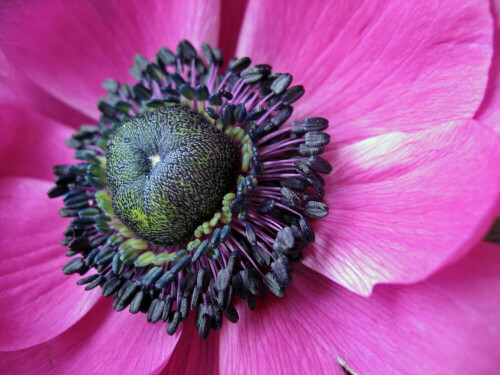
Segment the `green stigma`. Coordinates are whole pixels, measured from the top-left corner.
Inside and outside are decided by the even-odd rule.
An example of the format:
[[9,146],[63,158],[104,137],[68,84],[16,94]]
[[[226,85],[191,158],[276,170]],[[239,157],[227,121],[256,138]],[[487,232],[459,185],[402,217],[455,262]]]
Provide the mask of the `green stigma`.
[[207,118],[191,108],[180,106],[173,106],[131,118],[118,128],[108,144],[106,174],[108,187],[111,191],[113,211],[120,220],[139,237],[152,243],[166,246],[178,244],[192,236],[194,230],[205,221],[213,216],[227,192],[234,188],[238,169],[238,150],[233,140],[223,132],[212,125]]

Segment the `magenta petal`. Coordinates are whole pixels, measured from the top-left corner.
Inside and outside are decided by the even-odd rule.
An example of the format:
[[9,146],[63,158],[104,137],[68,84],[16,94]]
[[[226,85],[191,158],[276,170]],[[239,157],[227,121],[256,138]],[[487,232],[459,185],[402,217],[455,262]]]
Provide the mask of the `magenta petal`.
[[[203,341],[199,339],[198,332],[194,325],[194,320],[192,315],[183,325],[183,331],[171,358],[166,366],[161,373],[161,375],[201,375],[219,375],[219,333],[211,331],[207,339]],[[224,324],[231,324],[225,320]]]
[[330,215],[316,223],[316,241],[312,249],[305,252],[304,264],[357,293],[368,295],[375,283],[412,283],[423,279],[451,260],[462,255],[484,236],[496,215],[495,209],[500,190],[499,143],[492,131],[473,120],[451,123],[413,134],[393,133],[368,139],[327,153],[326,157],[332,162],[333,172],[326,177],[328,190],[326,201],[330,208]]
[[80,112],[74,109],[69,107],[33,83],[25,77],[16,69],[9,64],[1,49],[0,51],[0,103],[7,103],[24,106],[65,124],[69,124],[76,127],[84,123],[89,123],[91,120]]
[[230,1],[221,1],[221,21],[219,39],[219,46],[226,58],[226,62],[233,57],[234,57],[245,12],[249,0],[232,0]]
[[2,178],[0,182],[0,202],[2,209],[0,215],[0,226],[2,233],[0,240],[0,290],[2,290],[0,308],[0,324],[2,335],[0,342],[0,350],[16,350],[39,344],[56,336],[78,321],[93,305],[99,299],[99,292],[85,292],[83,288],[75,285],[78,276],[67,276],[62,273],[62,267],[68,260],[64,255],[65,251],[59,242],[63,238],[62,231],[68,223],[58,216],[59,202],[49,200],[46,193],[52,184],[41,180],[22,178]]
[[65,145],[65,142],[75,130],[70,128],[33,111],[12,105],[5,104],[0,106],[0,115],[3,125],[0,141],[0,157],[3,161],[0,165],[0,176],[23,176],[34,177],[47,180],[53,180],[52,166],[62,164],[74,164],[75,160],[71,157],[74,151]]
[[126,311],[118,313],[113,310],[111,298],[101,300],[85,317],[64,333],[43,344],[15,352],[0,353],[0,368],[4,374],[121,374],[148,375],[160,371],[169,359],[176,345],[181,329],[174,337],[170,337],[166,332],[164,324],[153,325],[147,322],[143,314],[133,315]]
[[496,0],[491,0],[491,8],[494,21],[494,52],[489,73],[488,86],[482,103],[475,117],[480,120],[488,126],[494,129],[498,133],[500,133],[500,1]]
[[3,16],[0,26],[0,47],[14,66],[22,66],[23,73],[41,87],[62,101],[90,116],[97,117],[96,100],[105,93],[101,86],[104,79],[111,78],[121,81],[129,80],[129,68],[133,63],[133,58],[138,52],[151,59],[163,44],[174,49],[182,38],[187,38],[198,47],[202,41],[216,44],[218,36],[219,16],[219,2],[215,0],[181,1],[163,1],[145,2],[140,0],[122,1],[79,1],[50,0],[42,2],[30,2],[4,1],[0,7],[0,12]]
[[345,143],[396,130],[415,131],[454,119],[472,117],[481,102],[485,90],[492,51],[492,23],[488,2],[481,0],[448,0],[437,3],[429,1],[348,1],[312,2],[307,0],[297,1],[291,6],[288,0],[274,1],[261,0],[249,3],[243,25],[237,55],[250,55],[256,63],[269,63],[278,71],[286,71],[293,74],[296,82],[306,87],[306,98],[297,103],[295,117],[320,116],[327,117],[335,126],[330,129],[335,143]]
[[358,374],[495,374],[500,366],[500,315],[497,310],[500,303],[500,247],[485,243],[457,263],[442,270],[425,282],[410,286],[377,286],[372,296],[367,298],[354,294],[311,271],[299,266],[294,276],[294,282],[283,299],[274,298],[251,312],[242,306],[237,327],[225,325],[221,330],[220,352],[221,374],[242,373],[241,369],[245,369],[245,374],[300,374],[304,373],[327,374],[343,374],[337,362],[344,360]]

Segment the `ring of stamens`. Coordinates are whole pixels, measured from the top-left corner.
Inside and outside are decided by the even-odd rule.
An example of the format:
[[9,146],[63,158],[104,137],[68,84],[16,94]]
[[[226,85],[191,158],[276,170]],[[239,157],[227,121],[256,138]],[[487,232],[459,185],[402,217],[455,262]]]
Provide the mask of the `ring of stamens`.
[[[131,71],[139,82],[133,86],[108,80],[104,84],[109,94],[97,104],[102,114],[98,126],[84,126],[66,143],[77,150],[74,155],[81,163],[54,167],[56,186],[49,191],[49,197],[63,196],[64,207],[60,212],[61,216],[73,218],[64,235],[63,245],[68,246],[67,256],[74,257],[64,268],[65,273],[82,275],[92,269],[94,273],[77,282],[88,290],[100,286],[104,295],[115,297],[114,308],[119,311],[128,307],[131,313],[145,312],[149,322],[167,321],[167,332],[172,335],[191,310],[196,310],[195,324],[202,338],[221,327],[223,314],[231,322],[238,321],[238,314],[233,304],[233,295],[246,300],[251,309],[255,308],[256,298],[265,298],[266,290],[283,297],[286,288],[291,282],[292,262],[302,259],[302,250],[315,239],[309,220],[327,216],[328,208],[322,201],[324,194],[324,181],[321,175],[332,172],[329,163],[320,156],[330,137],[322,131],[328,127],[328,120],[313,117],[287,125],[293,110],[291,105],[305,93],[301,85],[290,87],[292,75],[272,73],[269,65],[250,66],[249,58],[232,59],[226,72],[218,73],[223,61],[220,51],[203,43],[202,49],[208,68],[187,41],[181,41],[176,54],[164,48],[160,49],[153,63],[138,55]],[[191,237],[184,242],[168,246],[155,245],[140,238],[116,217],[106,179],[106,153],[108,143],[119,126],[132,117],[170,106],[188,106],[205,115],[213,125],[230,136],[238,147],[241,156],[236,186],[225,194],[220,206],[210,219],[198,224]],[[153,155],[151,161],[158,162]]]

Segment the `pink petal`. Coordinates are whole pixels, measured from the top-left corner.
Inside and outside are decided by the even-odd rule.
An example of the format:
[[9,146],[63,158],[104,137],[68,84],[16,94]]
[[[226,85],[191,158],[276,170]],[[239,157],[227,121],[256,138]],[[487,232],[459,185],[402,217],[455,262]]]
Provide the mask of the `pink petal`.
[[90,119],[74,109],[69,107],[24,77],[19,71],[9,64],[3,52],[0,49],[0,103],[7,103],[21,105],[36,111],[46,116],[56,120],[76,127],[84,123],[90,123]]
[[0,47],[13,65],[22,67],[27,77],[60,100],[90,116],[97,117],[96,100],[105,94],[102,85],[104,79],[111,78],[121,81],[130,80],[128,72],[135,55],[140,53],[151,59],[163,44],[174,49],[182,38],[188,38],[197,47],[204,41],[216,44],[218,36],[219,14],[219,2],[215,0],[143,2],[139,0],[123,1],[84,1],[70,2],[62,0],[23,3],[11,0],[2,2],[0,13],[4,15],[0,27]]
[[482,103],[475,117],[492,128],[498,133],[500,133],[500,1],[496,0],[491,0],[491,6],[494,23],[494,53],[490,69],[487,89]]
[[334,170],[327,178],[327,203],[331,210],[328,217],[315,223],[317,232],[314,247],[305,253],[305,264],[356,293],[368,295],[375,283],[412,283],[423,279],[451,260],[462,255],[481,239],[489,229],[495,216],[500,187],[499,144],[492,131],[473,120],[451,123],[412,134],[393,133],[368,139],[327,153],[325,157],[331,161]]
[[43,344],[15,352],[0,353],[0,369],[6,374],[133,374],[149,374],[157,372],[164,367],[171,355],[178,340],[181,330],[173,337],[168,336],[164,323],[153,325],[147,322],[144,314],[133,315],[126,311],[118,313],[112,309],[112,298],[102,300],[84,317],[74,326],[59,336]]
[[59,243],[63,237],[62,232],[68,221],[58,216],[58,209],[61,204],[55,200],[49,200],[46,193],[52,184],[41,180],[24,178],[2,178],[0,182],[0,202],[2,209],[0,215],[0,225],[2,232],[0,239],[0,285],[2,300],[0,304],[0,324],[2,335],[0,342],[0,350],[16,350],[40,344],[60,334],[84,316],[99,298],[99,292],[85,292],[83,287],[76,286],[77,276],[67,276],[62,273],[62,267],[69,260],[64,256],[65,250]]
[[13,105],[5,104],[0,106],[0,115],[3,125],[0,141],[0,157],[3,161],[0,165],[0,176],[26,176],[49,180],[53,180],[52,166],[62,164],[76,164],[72,156],[74,151],[65,145],[65,142],[75,130],[68,127],[35,112]]
[[338,362],[343,360],[358,374],[495,374],[500,366],[500,315],[497,310],[500,303],[500,247],[486,243],[455,264],[442,270],[425,282],[409,286],[377,286],[372,296],[367,298],[354,294],[311,271],[299,266],[291,286],[283,299],[272,298],[252,312],[242,306],[240,310],[240,320],[236,326],[225,325],[221,330],[220,352],[221,374],[301,374],[305,373],[326,374],[343,374]]
[[345,143],[396,130],[416,131],[454,119],[472,117],[481,102],[485,90],[492,51],[492,22],[487,2],[480,0],[451,0],[436,2],[415,0],[409,1],[334,1],[326,2],[296,1],[291,7],[289,1],[257,1],[249,3],[241,34],[237,54],[252,56],[255,63],[269,63],[277,70],[293,73],[296,83],[305,85],[307,92],[305,98],[297,103],[295,117],[324,116],[337,126],[330,129],[334,143]]
[[233,0],[229,1],[221,1],[221,21],[219,38],[219,42],[218,44],[224,54],[226,64],[231,58],[235,57],[235,54],[243,20],[248,2],[248,0]]
[[[193,313],[191,313],[191,318],[184,322],[182,334],[173,353],[167,365],[163,370],[160,375],[197,375],[201,374],[206,375],[212,374],[219,375],[219,333],[211,331],[207,339],[203,341],[199,339],[198,332],[194,325]],[[228,324],[227,320],[225,323]]]

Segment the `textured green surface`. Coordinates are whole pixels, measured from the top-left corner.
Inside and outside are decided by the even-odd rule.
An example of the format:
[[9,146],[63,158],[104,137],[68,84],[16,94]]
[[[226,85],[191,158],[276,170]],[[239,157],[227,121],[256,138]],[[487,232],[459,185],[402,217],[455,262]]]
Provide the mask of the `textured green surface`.
[[[181,242],[190,236],[198,225],[210,218],[219,207],[225,194],[234,187],[238,164],[238,151],[232,139],[213,126],[199,113],[189,108],[177,106],[160,110],[133,118],[123,124],[109,142],[107,156],[107,182],[112,194],[113,210],[123,223],[140,237],[156,244],[169,245]],[[157,155],[162,159],[154,166],[150,158]]]

